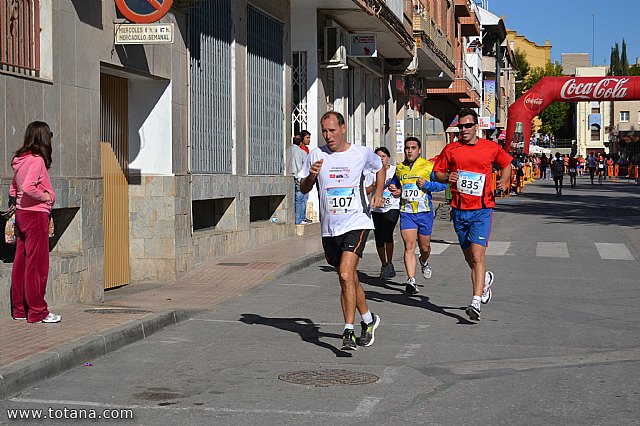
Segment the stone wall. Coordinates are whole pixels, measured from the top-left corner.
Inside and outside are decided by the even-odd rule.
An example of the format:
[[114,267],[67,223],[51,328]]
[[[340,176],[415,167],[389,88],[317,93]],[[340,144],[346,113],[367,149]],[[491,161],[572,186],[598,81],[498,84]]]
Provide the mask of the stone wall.
[[[103,252],[102,199],[102,181],[98,179],[75,179],[55,178],[52,182],[57,197],[53,215],[55,226],[55,236],[50,239],[50,267],[46,299],[49,304],[73,302],[94,302],[101,301],[103,297]],[[11,271],[15,247],[6,245],[3,239],[0,245],[0,256],[3,261],[0,265],[0,316],[8,315],[10,311],[10,301]],[[10,180],[2,179],[0,183],[0,196],[4,204],[8,196]],[[4,220],[0,224],[4,226]]]

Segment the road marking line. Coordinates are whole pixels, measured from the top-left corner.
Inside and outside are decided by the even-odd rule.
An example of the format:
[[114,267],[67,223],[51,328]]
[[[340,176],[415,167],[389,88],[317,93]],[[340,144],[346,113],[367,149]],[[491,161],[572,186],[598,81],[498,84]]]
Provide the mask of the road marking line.
[[399,367],[388,367],[384,369],[382,374],[377,382],[377,383],[384,384],[390,384],[394,382],[395,381],[395,377],[398,373],[400,369]]
[[411,357],[415,356],[416,352],[420,349],[422,345],[420,344],[408,344],[403,347],[403,348],[395,357],[395,358],[400,359],[407,359]]
[[350,416],[355,417],[366,417],[370,416],[373,409],[376,405],[380,402],[381,398],[367,397],[360,402],[356,408],[355,412]]
[[313,285],[295,284],[290,284],[278,283],[278,285],[285,286],[291,286],[308,287],[313,287],[320,288],[323,286]]
[[56,406],[61,405],[66,407],[75,406],[94,407],[104,409],[156,410],[173,411],[179,412],[190,411],[222,412],[227,413],[254,414],[281,414],[288,415],[309,416],[318,415],[336,417],[365,417],[370,415],[372,410],[382,399],[369,397],[362,400],[354,412],[345,413],[341,412],[306,411],[279,410],[277,409],[242,409],[198,406],[192,407],[159,406],[129,405],[123,405],[86,401],[60,400],[33,399],[25,398],[12,398],[7,401],[20,403],[35,404],[52,405]]
[[635,260],[633,256],[626,245],[621,243],[594,243],[597,249],[601,258],[607,260]]
[[[450,370],[455,374],[476,374],[496,370],[510,370],[521,371],[552,368],[603,364],[623,362],[638,362],[640,359],[640,348],[632,348],[634,349],[579,354],[518,358],[489,360],[485,359],[456,363],[449,366]],[[441,366],[446,366],[446,364],[438,364]]]
[[[431,254],[433,255],[437,255],[441,254],[448,249],[451,245],[450,244],[442,243],[432,242],[430,243],[431,249]],[[416,249],[415,253],[420,255],[420,251],[418,246],[416,244]]]
[[490,241],[488,246],[486,250],[486,255],[493,256],[504,256],[507,252],[510,247],[511,243],[512,242]]
[[537,242],[536,255],[538,257],[568,258],[570,258],[569,254],[567,244],[566,242]]

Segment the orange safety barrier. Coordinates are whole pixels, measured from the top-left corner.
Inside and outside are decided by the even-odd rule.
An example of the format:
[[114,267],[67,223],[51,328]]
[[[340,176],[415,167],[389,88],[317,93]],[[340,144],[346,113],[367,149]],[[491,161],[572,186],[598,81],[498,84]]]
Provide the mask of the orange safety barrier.
[[639,174],[639,166],[635,165],[630,165],[629,168],[628,178],[630,179],[634,179],[636,184],[638,184]]
[[615,164],[613,167],[613,180],[616,181],[618,180],[619,172],[619,168],[620,168],[619,164]]

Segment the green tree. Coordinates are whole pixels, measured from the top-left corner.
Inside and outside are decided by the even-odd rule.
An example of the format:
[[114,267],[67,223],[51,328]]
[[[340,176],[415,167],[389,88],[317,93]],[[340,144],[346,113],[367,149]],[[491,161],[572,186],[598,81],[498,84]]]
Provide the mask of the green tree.
[[640,65],[635,64],[631,66],[629,68],[629,76],[640,76]]
[[617,76],[622,75],[621,63],[618,43],[616,42],[614,46],[611,50],[610,62],[610,66],[609,70],[608,75],[613,76]]
[[523,50],[517,47],[515,53],[515,63],[514,67],[517,72],[517,81],[521,81],[521,83],[516,83],[515,87],[516,95],[516,99],[522,95],[523,91],[523,83],[529,73],[530,69],[530,65]]
[[619,75],[625,75],[623,76],[629,75],[629,65],[627,57],[626,48],[626,42],[623,38],[622,45],[622,50],[620,60],[620,68],[621,74]]

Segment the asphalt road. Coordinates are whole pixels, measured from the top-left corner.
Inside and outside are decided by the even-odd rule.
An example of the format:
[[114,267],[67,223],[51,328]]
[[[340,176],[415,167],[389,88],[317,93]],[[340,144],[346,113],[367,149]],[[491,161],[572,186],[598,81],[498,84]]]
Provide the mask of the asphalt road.
[[[64,409],[103,410],[132,409],[134,420],[100,421],[95,424],[225,424],[322,424],[553,425],[638,424],[640,413],[640,187],[623,183],[591,186],[582,178],[575,189],[565,188],[565,196],[557,198],[550,182],[527,186],[525,195],[501,200],[494,214],[488,265],[496,276],[492,302],[484,306],[480,323],[468,322],[464,310],[472,295],[469,274],[449,222],[438,221],[434,229],[433,277],[428,281],[419,276],[420,294],[411,297],[403,293],[402,244],[397,238],[396,263],[399,275],[388,282],[377,278],[380,266],[371,241],[359,268],[371,310],[383,318],[373,346],[350,353],[339,351],[342,326],[337,276],[322,262],[279,280],[263,284],[218,306],[213,310],[94,361],[92,366],[80,366],[0,404],[0,423],[21,424],[7,419],[5,409],[55,409],[60,416]],[[294,373],[342,369],[340,376],[356,384],[317,386],[289,383],[278,378],[298,378]],[[72,424],[71,420],[48,421],[37,424]]]

